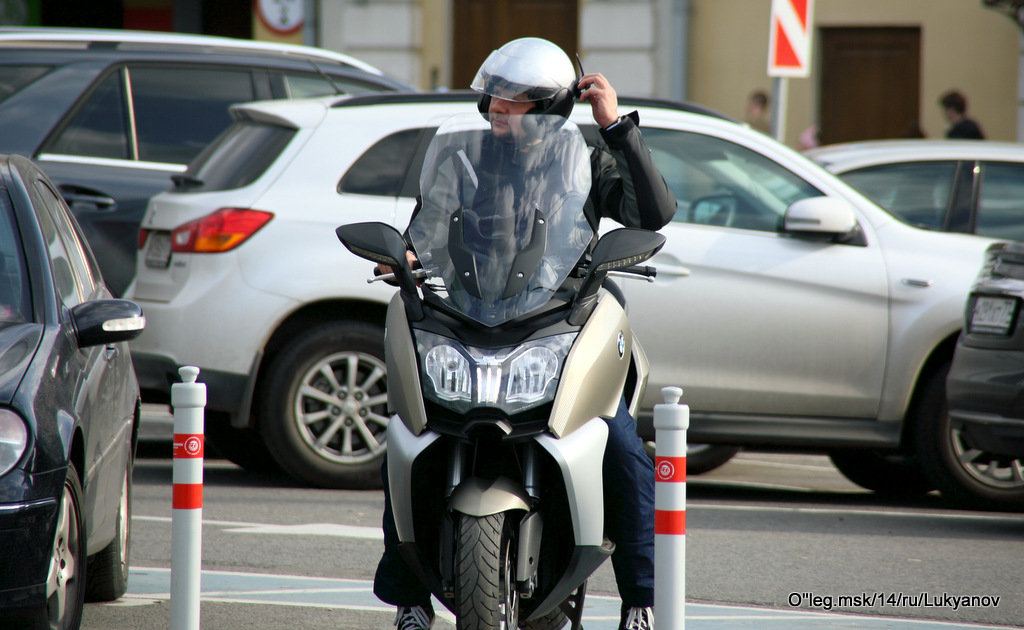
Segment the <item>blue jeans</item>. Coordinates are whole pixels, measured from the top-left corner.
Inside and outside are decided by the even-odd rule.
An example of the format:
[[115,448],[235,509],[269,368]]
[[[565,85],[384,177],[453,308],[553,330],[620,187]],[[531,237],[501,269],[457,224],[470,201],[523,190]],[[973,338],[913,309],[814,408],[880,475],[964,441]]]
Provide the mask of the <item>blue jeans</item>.
[[[642,441],[637,434],[635,422],[622,400],[615,416],[607,421],[609,433],[603,464],[606,536],[616,544],[612,562],[620,597],[624,607],[653,607],[654,573],[654,466],[644,451]],[[397,550],[399,541],[391,507],[387,478],[386,460],[382,470],[384,481],[385,502],[383,524],[385,551],[378,565],[374,582],[374,594],[383,601],[398,606],[430,605],[430,592],[415,577]]]

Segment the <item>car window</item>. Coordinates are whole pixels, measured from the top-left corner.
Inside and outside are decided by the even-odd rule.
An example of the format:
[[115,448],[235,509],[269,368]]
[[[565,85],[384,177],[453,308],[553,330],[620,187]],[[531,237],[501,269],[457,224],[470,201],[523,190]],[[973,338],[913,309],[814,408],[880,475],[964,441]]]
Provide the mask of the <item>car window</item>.
[[339,94],[360,94],[381,91],[381,87],[342,76],[332,74],[326,76],[316,73],[286,72],[281,77],[289,98],[301,98]]
[[774,161],[750,149],[723,139],[697,133],[650,127],[644,127],[644,136],[656,165],[676,197],[678,206],[674,221],[776,232],[788,207],[800,199],[821,196],[820,191]]
[[21,243],[9,197],[4,190],[0,188],[0,327],[10,323],[19,323],[31,321],[32,317],[31,295]]
[[57,237],[63,245],[63,250],[70,264],[79,300],[91,298],[101,280],[95,263],[80,233],[70,218],[69,211],[60,198],[52,189],[41,181],[37,181],[35,187],[44,207],[40,214],[48,214],[56,228]]
[[892,163],[853,170],[839,175],[842,179],[883,208],[905,222],[918,227],[937,230],[943,229],[958,162],[947,160],[907,163]]
[[295,135],[294,129],[262,122],[248,121],[238,121],[233,124],[215,141],[208,146],[190,165],[184,176],[173,177],[177,190],[204,191],[228,190],[246,186],[261,176],[280,154]]
[[408,170],[423,129],[409,129],[394,133],[382,139],[365,151],[344,175],[338,185],[338,192],[396,197],[401,195]]
[[62,132],[58,135],[44,151],[49,153],[119,159],[131,159],[128,137],[127,114],[124,106],[125,100],[120,73],[115,72],[105,78],[78,109]]
[[980,235],[1016,240],[1024,240],[1024,164],[991,162],[982,163],[982,177],[980,187],[975,232]]
[[53,274],[53,280],[58,297],[66,306],[71,307],[81,303],[84,299],[80,287],[76,282],[67,250],[62,240],[58,235],[58,229],[51,211],[38,197],[38,188],[30,192],[39,222],[40,228],[47,246]]
[[51,68],[50,66],[30,65],[0,65],[0,102],[32,82],[39,77],[47,73]]
[[227,109],[231,104],[255,100],[251,73],[242,70],[147,66],[130,66],[129,73],[135,123],[138,139],[138,160],[156,162],[186,164],[232,123]]

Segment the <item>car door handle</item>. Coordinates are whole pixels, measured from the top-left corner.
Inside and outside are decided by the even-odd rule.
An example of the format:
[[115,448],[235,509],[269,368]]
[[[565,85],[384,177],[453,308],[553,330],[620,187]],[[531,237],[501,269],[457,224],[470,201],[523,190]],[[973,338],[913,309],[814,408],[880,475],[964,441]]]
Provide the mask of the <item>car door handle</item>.
[[74,186],[64,185],[60,187],[60,191],[66,202],[73,208],[80,208],[83,206],[92,206],[99,210],[113,210],[117,202],[111,197],[98,192]]
[[654,264],[657,270],[658,277],[666,276],[683,277],[691,276],[691,271],[689,268],[677,265],[662,264]]

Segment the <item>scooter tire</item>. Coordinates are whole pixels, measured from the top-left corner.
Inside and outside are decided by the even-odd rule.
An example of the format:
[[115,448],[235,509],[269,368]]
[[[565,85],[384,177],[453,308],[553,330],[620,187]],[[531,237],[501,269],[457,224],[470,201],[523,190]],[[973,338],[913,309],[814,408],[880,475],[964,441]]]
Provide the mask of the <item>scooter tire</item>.
[[457,630],[512,630],[518,627],[518,594],[515,587],[515,548],[513,530],[504,512],[481,517],[462,515],[459,521],[456,554],[456,576],[455,609]]

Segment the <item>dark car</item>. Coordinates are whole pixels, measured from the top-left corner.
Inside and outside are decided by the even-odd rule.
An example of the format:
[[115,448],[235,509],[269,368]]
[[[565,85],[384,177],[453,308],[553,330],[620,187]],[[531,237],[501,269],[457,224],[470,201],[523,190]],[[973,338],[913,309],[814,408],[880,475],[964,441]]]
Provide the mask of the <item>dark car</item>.
[[[976,462],[977,474],[984,475],[987,485],[1000,484],[1007,488],[1024,487],[1024,320],[1021,316],[1021,305],[1024,298],[1024,242],[1009,242],[992,245],[989,250],[987,260],[967,301],[964,330],[958,341],[947,380],[947,397],[950,421],[950,436],[957,454],[962,460]],[[1024,491],[1015,495],[1019,507],[1024,507]],[[980,492],[986,484],[979,484]]]
[[139,307],[131,301],[112,298],[78,226],[54,186],[37,166],[23,156],[0,156],[0,440],[0,626],[10,627],[15,619],[25,619],[31,627],[77,628],[85,598],[104,601],[119,598],[127,587],[132,471],[139,420],[139,392],[126,341],[140,334],[145,322]]
[[20,154],[34,159],[55,183],[71,207],[92,246],[108,284],[115,295],[122,295],[134,275],[139,223],[149,197],[171,186],[171,175],[185,171],[185,165],[231,122],[227,109],[229,104],[258,100],[383,91],[406,91],[412,88],[351,57],[317,48],[214,37],[165,33],[66,29],[0,29],[0,152]]

